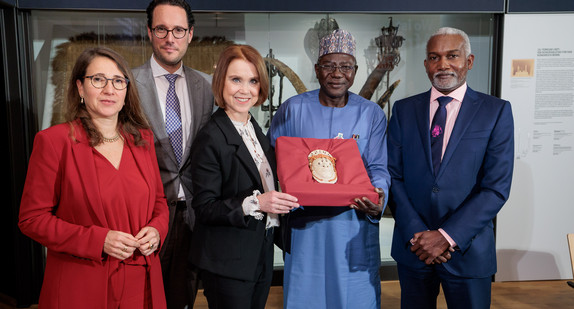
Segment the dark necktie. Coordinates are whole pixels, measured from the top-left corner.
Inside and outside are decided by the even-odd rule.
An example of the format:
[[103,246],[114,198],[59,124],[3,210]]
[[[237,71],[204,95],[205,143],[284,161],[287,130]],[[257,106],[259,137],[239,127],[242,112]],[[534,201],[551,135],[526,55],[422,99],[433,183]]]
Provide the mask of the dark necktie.
[[177,160],[178,164],[180,164],[183,150],[182,145],[183,137],[180,106],[180,103],[175,91],[175,81],[179,75],[175,74],[166,74],[165,76],[169,83],[166,99],[166,130]]
[[446,105],[454,99],[447,96],[443,96],[436,99],[438,100],[439,106],[433,118],[430,131],[431,145],[431,149],[434,175],[436,176],[441,162],[445,126],[447,113],[446,109]]

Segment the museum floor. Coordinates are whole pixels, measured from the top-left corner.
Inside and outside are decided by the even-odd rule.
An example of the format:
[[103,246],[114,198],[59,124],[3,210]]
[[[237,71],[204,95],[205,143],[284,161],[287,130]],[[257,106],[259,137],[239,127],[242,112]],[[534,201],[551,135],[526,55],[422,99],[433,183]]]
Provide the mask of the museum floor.
[[[566,281],[559,280],[555,281],[533,281],[511,282],[497,282],[493,283],[492,297],[492,309],[541,309],[546,308],[561,309],[574,308],[574,289],[567,285]],[[400,308],[400,290],[398,281],[383,281],[381,286],[382,294],[382,309],[396,309]],[[282,308],[282,288],[274,285],[271,289],[266,308],[269,309],[275,309]],[[208,309],[207,303],[200,290],[194,309]],[[438,304],[438,309],[447,309],[444,298],[441,293]]]
[[[574,308],[574,289],[568,286],[565,280],[558,280],[554,281],[532,281],[510,282],[497,282],[493,283],[492,299],[492,309],[541,309],[546,308],[561,309]],[[400,308],[400,290],[398,281],[382,281],[382,308],[387,309],[396,308]],[[282,288],[278,286],[273,286],[271,290],[266,308],[271,309],[282,308]],[[200,289],[196,304],[193,309],[207,309],[208,305]],[[16,308],[11,300],[0,296],[0,309],[12,309]],[[447,307],[441,294],[439,301],[438,309],[443,309]],[[33,306],[28,309],[36,309],[38,306]]]

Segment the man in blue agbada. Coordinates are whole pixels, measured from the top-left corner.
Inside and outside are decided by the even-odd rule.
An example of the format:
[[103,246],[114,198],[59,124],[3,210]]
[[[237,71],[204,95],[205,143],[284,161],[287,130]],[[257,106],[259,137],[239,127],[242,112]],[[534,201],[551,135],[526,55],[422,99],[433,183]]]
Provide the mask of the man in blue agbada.
[[282,104],[274,117],[268,134],[273,147],[278,136],[327,139],[334,138],[353,138],[357,141],[364,165],[372,183],[379,195],[379,204],[358,195],[354,204],[345,207],[319,206],[301,207],[288,215],[285,242],[284,295],[284,308],[380,308],[380,279],[378,271],[380,266],[379,221],[385,206],[390,182],[390,178],[387,168],[386,118],[382,109],[376,104],[347,90],[353,85],[357,67],[355,56],[355,41],[348,31],[337,30],[320,40],[319,60],[314,66],[320,89],[294,96]]

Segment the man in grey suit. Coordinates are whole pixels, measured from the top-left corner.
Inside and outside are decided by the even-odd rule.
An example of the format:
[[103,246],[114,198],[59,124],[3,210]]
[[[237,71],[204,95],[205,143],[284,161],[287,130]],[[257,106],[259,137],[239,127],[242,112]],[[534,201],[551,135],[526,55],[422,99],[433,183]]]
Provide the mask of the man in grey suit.
[[209,75],[197,71],[183,65],[182,59],[193,36],[194,19],[189,5],[183,0],[155,0],[150,3],[147,9],[147,31],[153,50],[152,58],[141,66],[133,70],[142,105],[154,133],[157,158],[170,212],[169,231],[160,253],[168,309],[192,308],[197,291],[197,273],[188,261],[190,240],[195,218],[191,205],[191,179],[189,150],[197,132],[207,121],[212,113],[214,104]]

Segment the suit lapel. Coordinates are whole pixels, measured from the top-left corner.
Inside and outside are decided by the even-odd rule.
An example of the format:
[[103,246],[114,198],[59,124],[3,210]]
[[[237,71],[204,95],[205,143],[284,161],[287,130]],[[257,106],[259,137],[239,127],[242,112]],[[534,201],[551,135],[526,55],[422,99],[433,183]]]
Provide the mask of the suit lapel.
[[251,121],[253,124],[256,134],[257,137],[262,149],[265,154],[268,161],[273,171],[274,170],[275,170],[276,165],[274,152],[271,146],[268,138],[262,131],[256,121],[253,117],[251,117]]
[[191,147],[198,128],[196,128],[201,122],[202,115],[199,111],[195,110],[196,104],[194,104],[197,94],[201,93],[200,84],[198,80],[194,77],[192,69],[187,67],[183,66],[188,94],[189,105],[189,109],[191,114],[191,124],[189,128],[189,133],[187,138],[186,147],[183,154],[182,162],[186,162],[188,156],[190,156]]
[[214,119],[226,138],[228,144],[232,145],[237,147],[236,155],[240,161],[245,167],[250,177],[252,178],[253,182],[258,184],[258,187],[262,187],[261,178],[258,171],[254,161],[252,157],[239,134],[231,121],[223,109],[218,109],[214,114]]
[[[127,138],[126,142],[134,158],[135,162],[145,181],[149,189],[148,192],[148,201],[153,201],[152,194],[156,188],[151,181],[154,179],[154,175],[152,173],[153,169],[149,164],[150,161],[147,159],[144,147],[137,147],[132,143],[131,139]],[[146,207],[149,216],[153,211],[153,207]],[[122,155],[126,155],[125,151]],[[150,206],[149,204],[145,206]]]
[[468,128],[480,107],[481,103],[473,90],[469,88],[467,88],[455,125],[452,132],[441,163],[437,177],[440,177],[444,170],[444,167],[448,164],[462,137]]
[[82,171],[78,172],[82,186],[85,188],[86,196],[86,201],[88,205],[92,210],[95,215],[97,222],[93,223],[104,227],[108,226],[107,220],[103,210],[102,202],[97,181],[98,177],[95,169],[93,148],[89,146],[85,133],[81,125],[74,125],[77,142],[72,145],[72,151],[77,168]]
[[[139,70],[135,77],[136,81],[139,85],[137,88],[141,99],[141,103],[145,113],[146,113],[149,122],[156,139],[164,150],[165,153],[168,154],[175,164],[177,164],[177,160],[174,153],[166,131],[164,117],[159,104],[159,100],[149,59],[140,72]],[[185,162],[183,157],[181,162]]]
[[423,94],[424,95],[419,96],[419,100],[415,103],[416,105],[414,109],[416,116],[416,122],[415,122],[418,127],[419,134],[424,151],[428,167],[432,172],[433,167],[432,160],[432,155],[430,145],[430,124],[429,120],[430,110],[430,89],[428,92]]

